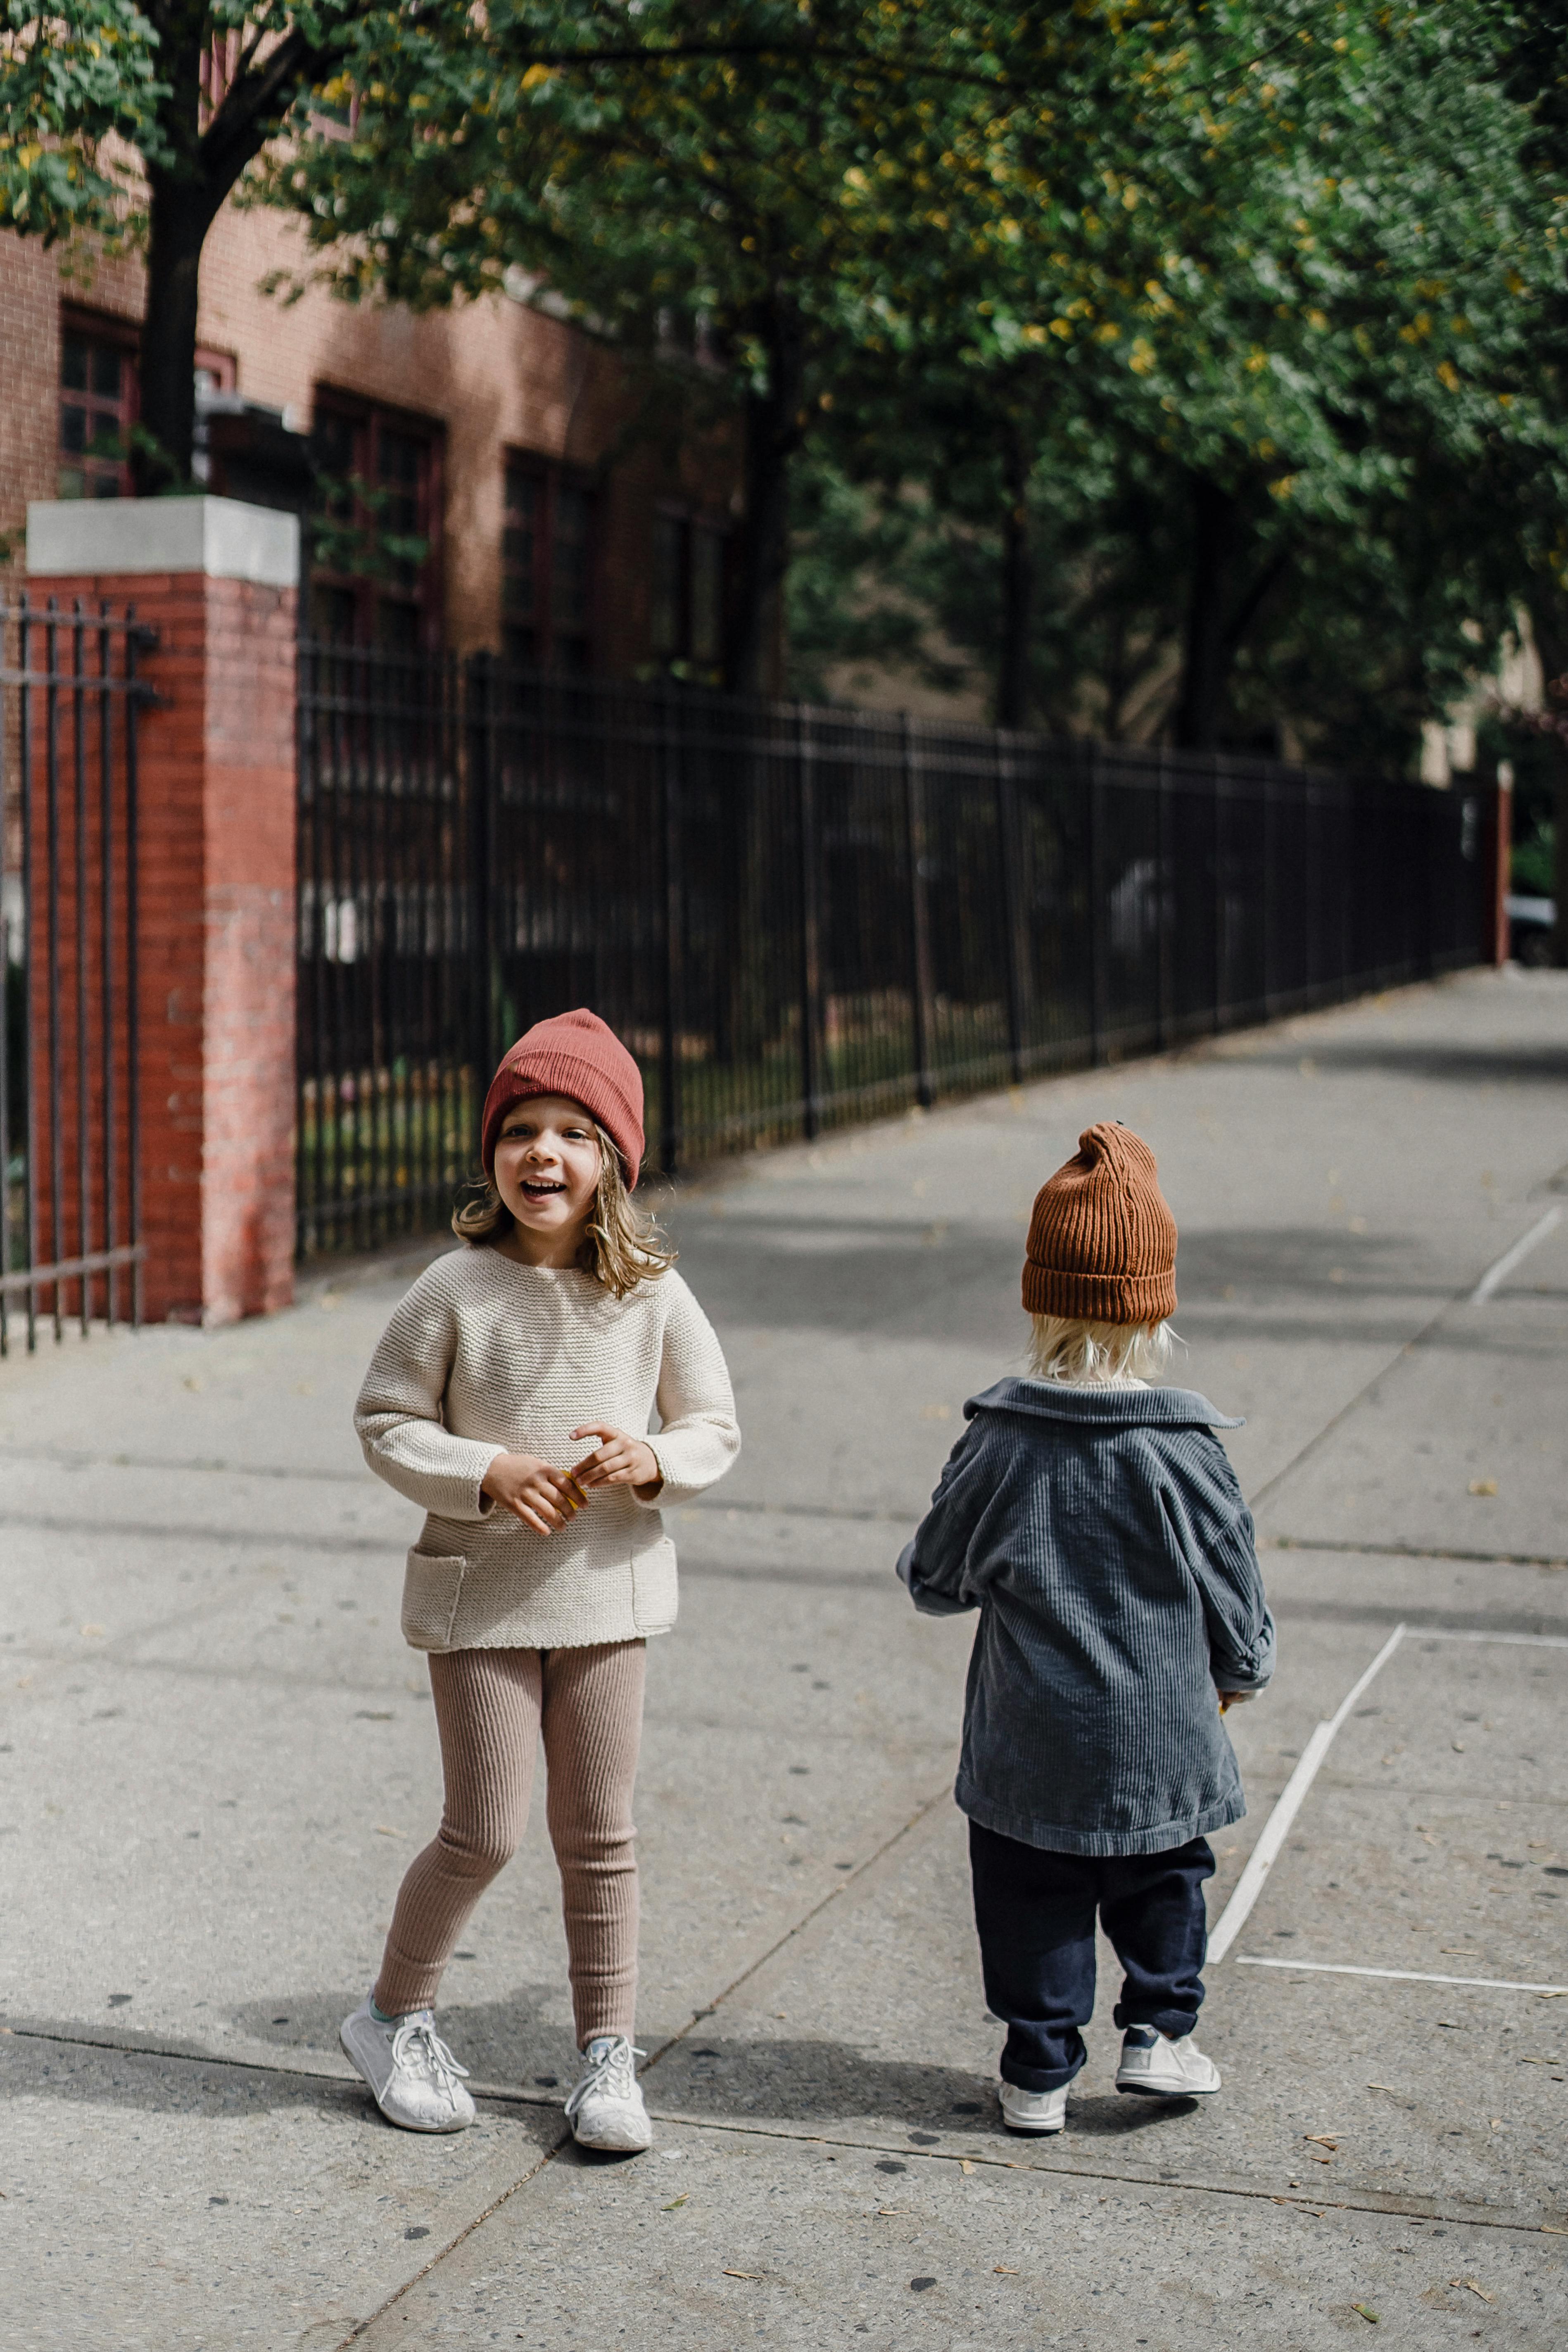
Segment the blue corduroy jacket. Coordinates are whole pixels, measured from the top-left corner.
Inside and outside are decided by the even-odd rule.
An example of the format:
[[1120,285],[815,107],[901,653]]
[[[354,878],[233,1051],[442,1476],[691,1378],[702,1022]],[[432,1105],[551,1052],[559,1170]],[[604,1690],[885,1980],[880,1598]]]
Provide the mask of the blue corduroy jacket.
[[929,1510],[898,1565],[917,1607],[934,1615],[981,1611],[969,1671],[957,1804],[989,1829],[1040,1848],[1091,1855],[1158,1853],[1242,1817],[1245,1808],[1237,1760],[1218,1710],[1215,1690],[1259,1691],[1274,1671],[1274,1631],[1255,1553],[1252,1521],[1215,1428],[1240,1426],[1195,1392],[1172,1388],[1079,1388],[1010,1377],[965,1404],[970,1425],[950,1456]]

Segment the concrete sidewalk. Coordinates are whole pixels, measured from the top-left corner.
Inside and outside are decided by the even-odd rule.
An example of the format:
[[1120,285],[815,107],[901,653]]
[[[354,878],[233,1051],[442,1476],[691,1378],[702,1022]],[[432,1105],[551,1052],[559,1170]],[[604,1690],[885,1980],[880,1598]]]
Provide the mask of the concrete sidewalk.
[[[806,2347],[1317,2346],[1377,2324],[1396,2346],[1558,2344],[1568,2318],[1568,2005],[1524,1987],[1568,1987],[1568,979],[1504,974],[1412,991],[1161,1061],[1060,1080],[726,1167],[673,1204],[683,1264],[731,1352],[748,1447],[733,1477],[680,1521],[682,1625],[652,1649],[639,1820],[646,1916],[642,2029],[658,2148],[636,2163],[595,2163],[564,2143],[559,2105],[573,2068],[556,1885],[542,1823],[480,1909],[447,1983],[443,2026],[484,2094],[475,2130],[433,2143],[384,2126],[336,2050],[336,2023],[370,1979],[400,1871],[436,1820],[438,1772],[423,1666],[396,1632],[409,1509],[363,1471],[348,1415],[374,1339],[426,1250],[341,1269],[273,1323],[95,1338],[0,1366],[0,2341],[16,2352],[273,2352],[301,2346]],[[1222,1844],[1216,1920],[1301,1752],[1401,1623],[1408,1629],[1345,1719],[1237,1942],[1211,1974],[1202,2038],[1226,2078],[1209,2107],[1152,2111],[1110,2093],[1115,2033],[1100,2021],[1066,2137],[1037,2144],[1001,2134],[952,1778],[970,1627],[914,1617],[889,1569],[960,1426],[963,1397],[1018,1362],[1017,1270],[1032,1194],[1090,1119],[1112,1115],[1150,1138],[1179,1220],[1184,1379],[1248,1420],[1231,1448],[1258,1517],[1282,1648],[1276,1690],[1233,1719],[1252,1811]],[[1486,1271],[1563,1207],[1488,1298],[1469,1303]]]

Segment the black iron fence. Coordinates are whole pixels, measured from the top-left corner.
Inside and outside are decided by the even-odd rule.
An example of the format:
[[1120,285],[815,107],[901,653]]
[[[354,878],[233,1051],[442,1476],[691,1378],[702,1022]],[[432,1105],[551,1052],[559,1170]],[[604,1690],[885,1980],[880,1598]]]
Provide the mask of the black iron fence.
[[483,656],[464,666],[307,644],[300,677],[300,1240],[306,1255],[440,1221],[475,1162],[478,1104],[503,1046],[542,1014],[588,1003],[616,1026],[639,1057],[647,1088],[650,1160],[667,1171],[735,1146],[820,1129],[946,1094],[1135,1054],[1473,962],[1485,951],[1479,799],[1232,755],[1169,754],[867,714],[508,671]]
[[130,614],[0,598],[0,951],[5,1003],[0,1030],[0,1354],[7,1351],[18,1321],[32,1349],[42,1319],[61,1338],[66,1321],[140,1319],[142,1265],[137,1048],[136,719],[144,690],[137,677],[137,655],[147,635]]

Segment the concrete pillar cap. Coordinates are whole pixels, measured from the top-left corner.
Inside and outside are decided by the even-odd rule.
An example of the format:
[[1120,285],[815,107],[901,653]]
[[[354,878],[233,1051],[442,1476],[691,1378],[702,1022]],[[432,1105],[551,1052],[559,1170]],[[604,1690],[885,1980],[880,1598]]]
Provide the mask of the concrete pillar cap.
[[27,511],[27,571],[30,578],[200,573],[284,589],[299,585],[301,533],[297,515],[210,495],[141,499],[47,500],[30,502]]

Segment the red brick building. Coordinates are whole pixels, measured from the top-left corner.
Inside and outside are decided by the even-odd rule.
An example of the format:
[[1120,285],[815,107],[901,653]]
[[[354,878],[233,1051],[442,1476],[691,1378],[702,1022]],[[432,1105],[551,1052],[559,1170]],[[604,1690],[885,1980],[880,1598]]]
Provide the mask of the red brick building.
[[[203,257],[198,366],[208,452],[199,462],[216,489],[247,497],[245,448],[310,454],[345,521],[353,520],[357,489],[368,488],[376,530],[426,551],[366,573],[353,556],[315,565],[308,593],[314,627],[393,646],[503,649],[521,660],[624,676],[672,664],[700,675],[716,662],[736,472],[731,453],[711,439],[672,451],[667,435],[638,432],[641,395],[618,355],[597,340],[503,297],[433,315],[340,304],[315,289],[289,306],[259,291],[262,278],[301,259],[294,226],[279,214],[227,209],[215,225]],[[88,284],[62,281],[58,257],[34,242],[0,235],[0,549],[16,549],[29,499],[116,496],[127,488],[123,438],[136,414],[136,339],[143,289],[135,261],[101,263]]]

